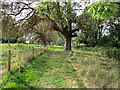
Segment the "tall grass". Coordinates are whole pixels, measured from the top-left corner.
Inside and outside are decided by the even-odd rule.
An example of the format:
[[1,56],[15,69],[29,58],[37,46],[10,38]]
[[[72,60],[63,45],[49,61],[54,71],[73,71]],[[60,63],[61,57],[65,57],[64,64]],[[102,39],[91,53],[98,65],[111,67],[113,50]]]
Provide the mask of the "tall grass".
[[85,80],[86,78],[86,83],[88,83],[91,87],[104,88],[117,88],[119,87],[118,83],[119,85],[119,71],[120,67],[117,59],[113,58],[109,58],[107,54],[102,52],[107,52],[106,49],[98,47],[83,47],[85,48],[80,48],[76,50],[75,51],[74,55],[71,58],[71,62],[76,64],[76,68],[78,69],[80,76],[82,76]]
[[6,44],[1,44],[0,46],[2,49],[2,60],[0,62],[2,65],[2,69],[1,73],[7,71],[5,70],[7,67],[7,62],[8,54],[8,50],[11,50],[12,54],[11,52],[11,65],[12,67],[11,68],[12,70],[16,68],[18,68],[23,65],[27,62],[28,62],[33,59],[33,51],[32,47],[34,47],[34,56],[36,56],[40,54],[42,51],[43,53],[43,47],[41,45],[29,44],[11,44],[10,46]]

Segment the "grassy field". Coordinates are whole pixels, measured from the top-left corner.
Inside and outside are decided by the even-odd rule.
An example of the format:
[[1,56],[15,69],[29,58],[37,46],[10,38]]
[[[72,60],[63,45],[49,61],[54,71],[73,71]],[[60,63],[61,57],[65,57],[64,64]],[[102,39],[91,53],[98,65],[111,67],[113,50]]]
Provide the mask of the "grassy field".
[[35,58],[31,63],[25,66],[24,71],[23,73],[17,72],[10,74],[7,75],[11,78],[9,78],[7,83],[2,87],[5,88],[14,88],[12,87],[19,88],[23,87],[26,88],[85,88],[85,87],[81,80],[79,79],[75,69],[73,68],[71,64],[68,60],[69,56],[69,54],[62,52],[63,50],[62,48],[54,47],[56,48],[51,48],[44,54]]
[[[14,71],[10,73],[8,73],[4,76],[3,77],[2,84],[3,82],[3,88],[118,88],[119,77],[119,66],[118,61],[112,58],[110,58],[102,52],[104,52],[104,49],[99,47],[93,48],[86,47],[78,49],[73,49],[74,52],[63,52],[64,48],[59,46],[55,46],[53,47],[48,49],[46,53],[45,53],[40,56],[35,57],[35,58],[32,62],[28,63],[24,66],[23,72],[17,71],[16,72]],[[6,78],[10,78],[6,81],[8,82],[4,82]]]
[[119,86],[119,70],[120,68],[118,60],[117,60],[113,58],[109,58],[105,53],[104,55],[105,49],[101,47],[93,47],[95,48],[88,47],[84,47],[86,48],[82,48],[75,50],[74,49],[75,53],[71,56],[70,62],[73,63],[73,67],[78,71],[78,73],[88,85],[88,86],[93,87],[102,88],[100,87],[105,88],[118,88]]
[[29,61],[33,58],[33,46],[34,48],[34,56],[37,56],[41,51],[42,53],[43,47],[41,45],[29,44],[31,45],[27,44],[10,44],[10,46],[7,44],[0,44],[0,48],[2,48],[1,53],[2,51],[2,59],[0,60],[0,64],[2,68],[1,74],[2,73],[3,73],[7,67],[8,54],[8,50],[11,50],[11,65],[13,70],[13,66],[18,68],[20,66],[25,65],[23,64]]

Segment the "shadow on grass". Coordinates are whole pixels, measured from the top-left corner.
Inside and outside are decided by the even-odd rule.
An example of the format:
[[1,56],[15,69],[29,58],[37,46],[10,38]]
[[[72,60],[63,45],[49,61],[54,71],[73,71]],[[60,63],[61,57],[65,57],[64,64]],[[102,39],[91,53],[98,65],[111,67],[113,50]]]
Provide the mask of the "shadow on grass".
[[22,71],[24,72],[20,72],[20,70],[18,70],[14,72],[9,73],[7,76],[8,80],[6,84],[1,87],[6,88],[37,88],[35,87],[30,85],[30,82],[35,79],[36,79],[41,76],[42,72],[44,72],[44,68],[46,61],[44,61],[48,58],[47,54],[43,54],[45,55],[37,56],[30,64],[28,63],[26,64]]

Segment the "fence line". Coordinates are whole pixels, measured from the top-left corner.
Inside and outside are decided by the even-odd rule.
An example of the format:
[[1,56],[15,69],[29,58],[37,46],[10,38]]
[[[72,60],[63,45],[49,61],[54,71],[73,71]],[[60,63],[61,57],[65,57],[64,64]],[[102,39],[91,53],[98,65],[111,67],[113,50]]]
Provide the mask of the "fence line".
[[34,60],[34,47],[32,47],[33,58]]
[[[7,66],[8,67],[2,70],[0,70],[0,74],[3,75],[7,72],[8,72],[14,69],[15,67],[17,70],[18,66],[23,65],[30,60],[34,59],[35,57],[36,56],[42,53],[45,53],[43,52],[47,49],[40,47],[42,48],[40,48],[36,50],[35,49],[33,46],[32,49],[31,53],[28,52],[30,52],[31,51],[26,52],[18,51],[17,52],[16,51],[12,50],[8,50],[8,56],[7,54],[8,59],[7,60],[7,65],[6,63]],[[15,53],[16,57],[13,59],[17,59],[13,62],[12,61],[12,55],[14,55],[14,52],[15,52],[17,53]],[[31,55],[26,54],[29,53],[29,54]]]
[[9,72],[11,68],[11,50],[8,50],[8,63],[7,66],[8,64],[7,69]]

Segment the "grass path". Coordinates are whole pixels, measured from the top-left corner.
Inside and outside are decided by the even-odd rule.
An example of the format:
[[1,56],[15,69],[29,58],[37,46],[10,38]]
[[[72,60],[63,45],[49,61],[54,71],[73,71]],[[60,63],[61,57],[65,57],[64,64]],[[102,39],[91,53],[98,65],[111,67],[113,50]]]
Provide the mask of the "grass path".
[[[97,51],[96,52],[79,49],[80,50],[74,50],[74,53],[63,52],[63,47],[58,46],[54,46],[56,47],[49,48],[49,50],[45,53],[40,56],[35,57],[35,59],[24,67],[23,72],[18,72],[20,71],[9,73],[5,77],[6,78],[7,76],[8,80],[7,82],[4,86],[3,84],[3,88],[86,88],[112,88],[110,87],[117,88],[118,86],[119,78],[118,76],[119,74],[117,61],[104,55]],[[4,82],[4,78],[3,76],[2,79]]]
[[44,54],[35,58],[30,64],[26,65],[23,73],[17,72],[18,73],[13,73],[10,78],[6,85],[3,87],[6,88],[17,87],[17,88],[21,87],[34,88],[85,88],[84,84],[79,79],[76,71],[68,60],[69,56],[67,53],[62,52],[58,50],[54,51],[50,51],[50,50]]

